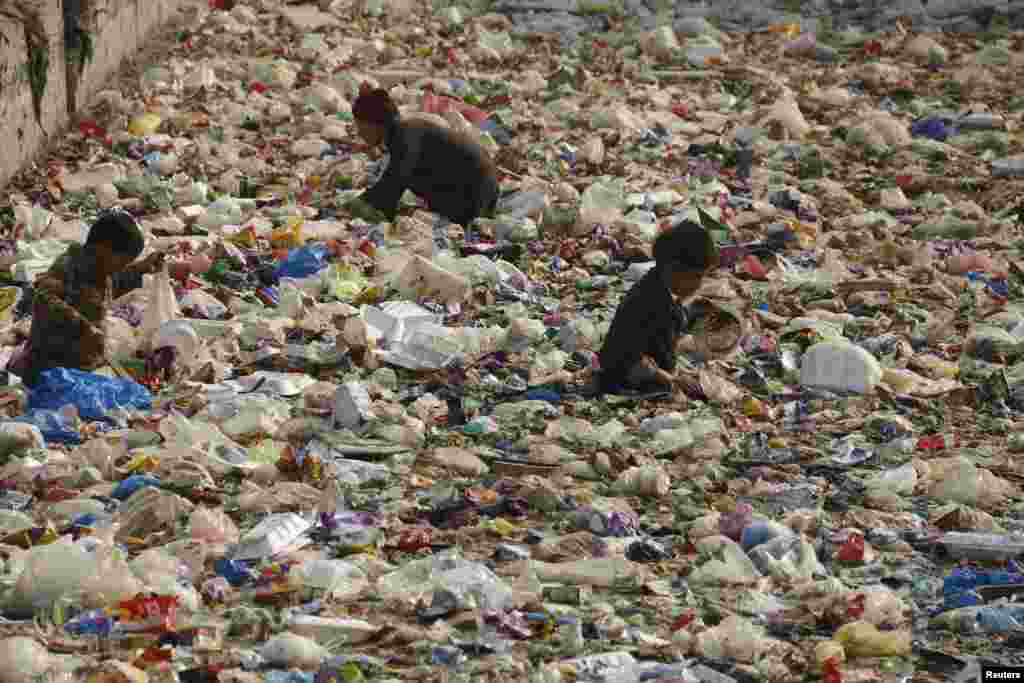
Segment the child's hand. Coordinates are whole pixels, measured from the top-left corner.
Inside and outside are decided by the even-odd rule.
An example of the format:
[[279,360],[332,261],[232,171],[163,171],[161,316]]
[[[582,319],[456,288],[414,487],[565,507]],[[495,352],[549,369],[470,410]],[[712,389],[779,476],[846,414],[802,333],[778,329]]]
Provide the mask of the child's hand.
[[648,355],[642,355],[640,362],[640,366],[645,370],[653,372],[658,372],[660,369],[656,362]]
[[152,274],[161,271],[164,267],[166,256],[163,252],[155,252],[136,264],[134,269],[138,272]]

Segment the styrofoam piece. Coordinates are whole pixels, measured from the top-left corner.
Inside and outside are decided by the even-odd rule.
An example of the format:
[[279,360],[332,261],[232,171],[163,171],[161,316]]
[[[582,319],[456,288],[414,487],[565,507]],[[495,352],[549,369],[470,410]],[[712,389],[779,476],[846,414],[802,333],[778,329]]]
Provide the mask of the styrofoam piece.
[[372,306],[366,306],[363,310],[363,317],[366,323],[378,337],[382,338],[388,343],[401,340],[407,331],[426,323],[440,324],[443,318],[412,302],[403,301],[384,302],[380,307]]
[[313,525],[296,513],[283,513],[268,516],[255,527],[243,536],[234,554],[235,560],[253,560],[273,557],[288,549],[309,543],[303,536]]

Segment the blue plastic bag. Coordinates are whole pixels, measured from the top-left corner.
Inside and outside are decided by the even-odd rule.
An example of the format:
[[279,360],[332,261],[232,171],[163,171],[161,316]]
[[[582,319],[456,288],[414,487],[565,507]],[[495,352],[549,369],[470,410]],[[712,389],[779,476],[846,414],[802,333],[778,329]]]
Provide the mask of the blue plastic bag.
[[274,274],[279,278],[290,278],[299,279],[311,276],[327,266],[328,249],[323,244],[314,244],[291,250],[286,258],[277,267]]
[[29,392],[28,411],[56,411],[67,405],[73,405],[83,420],[103,420],[111,412],[120,408],[142,410],[151,408],[152,396],[148,389],[133,381],[107,377],[75,369],[58,368],[42,372],[40,382]]
[[940,117],[927,117],[913,122],[910,130],[912,137],[924,137],[938,141],[944,141],[951,136],[956,135],[957,131],[955,126],[949,121]]
[[160,480],[152,476],[142,475],[134,475],[128,477],[120,482],[111,494],[112,498],[122,501],[127,499],[140,489],[150,487],[160,487]]

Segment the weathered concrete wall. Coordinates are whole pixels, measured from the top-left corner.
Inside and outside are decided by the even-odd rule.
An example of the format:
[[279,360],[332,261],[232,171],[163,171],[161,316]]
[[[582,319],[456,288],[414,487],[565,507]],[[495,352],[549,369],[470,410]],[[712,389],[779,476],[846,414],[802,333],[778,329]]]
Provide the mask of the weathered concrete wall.
[[[144,45],[154,30],[172,18],[190,0],[36,0],[45,29],[49,52],[49,67],[37,122],[27,64],[29,57],[25,27],[2,10],[14,6],[13,0],[0,0],[0,186],[4,185],[24,164],[35,157],[53,135],[60,133],[69,121],[70,109],[79,108],[108,83],[124,58],[133,54]],[[65,14],[72,20],[80,16],[83,29],[90,34],[94,50],[93,58],[83,69],[69,68],[65,48]],[[73,41],[75,31],[68,31],[68,37]]]
[[46,73],[45,86],[39,106],[40,115],[37,121],[28,68],[29,53],[27,32],[24,25],[0,16],[0,186],[7,182],[10,176],[35,155],[45,143],[47,136],[58,130],[67,119],[67,102],[65,94],[65,59],[63,45],[63,24],[60,0],[49,0],[44,11],[40,13],[49,47],[49,67]]

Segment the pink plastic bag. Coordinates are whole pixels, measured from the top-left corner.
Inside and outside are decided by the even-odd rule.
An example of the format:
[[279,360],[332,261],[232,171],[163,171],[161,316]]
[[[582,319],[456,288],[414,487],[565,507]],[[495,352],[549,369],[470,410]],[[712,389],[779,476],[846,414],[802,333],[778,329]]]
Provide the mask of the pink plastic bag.
[[475,126],[479,126],[488,119],[489,115],[478,108],[448,97],[438,95],[425,91],[421,103],[421,108],[423,112],[442,116],[450,110],[454,110],[458,112],[468,121]]

